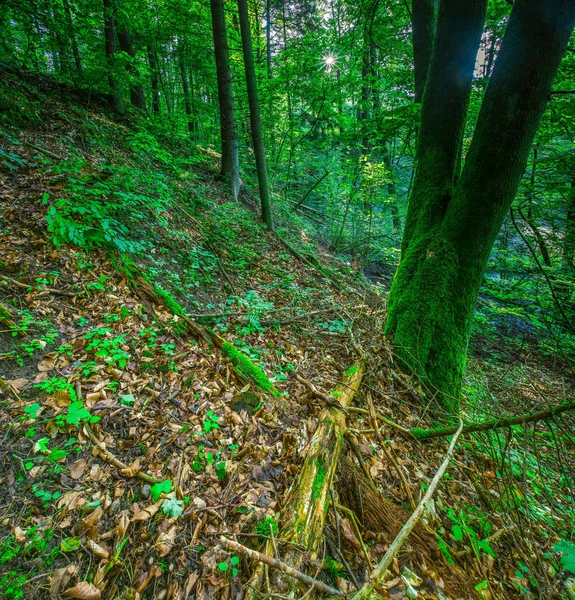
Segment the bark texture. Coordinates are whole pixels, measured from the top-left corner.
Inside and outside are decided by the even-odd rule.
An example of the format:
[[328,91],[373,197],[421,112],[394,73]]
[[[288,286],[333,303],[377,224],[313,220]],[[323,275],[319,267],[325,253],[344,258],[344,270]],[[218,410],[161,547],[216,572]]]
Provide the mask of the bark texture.
[[415,103],[421,103],[423,96],[429,64],[431,57],[435,32],[436,20],[437,0],[412,0],[412,33],[414,64],[415,90]]
[[217,75],[222,150],[221,169],[221,177],[229,183],[233,199],[237,200],[239,193],[239,165],[238,142],[234,111],[232,91],[232,78],[229,59],[229,52],[227,39],[224,6],[224,0],[210,0]]
[[[412,229],[404,248],[389,300],[389,315],[386,332],[392,336],[400,361],[418,374],[431,391],[437,392],[441,405],[451,416],[459,409],[459,396],[475,303],[489,254],[516,192],[525,168],[534,136],[551,90],[551,86],[575,23],[575,2],[571,0],[516,0],[495,66],[484,97],[472,143],[456,186],[451,189],[448,183],[453,174],[454,139],[433,149],[437,170],[444,173],[445,202],[438,204],[438,182],[430,172],[430,181],[418,180],[409,207]],[[424,99],[421,146],[426,152],[425,133],[445,126],[444,113],[436,106],[425,106],[432,97],[439,65],[434,65],[441,49],[442,11],[454,2],[443,2],[440,11],[436,46]],[[466,37],[464,23],[450,21],[462,37]],[[451,6],[452,10],[469,10],[473,2],[466,2],[464,7]],[[444,62],[454,60],[459,41]],[[452,71],[467,73],[456,60]],[[423,154],[419,161],[430,160]]]
[[247,0],[238,0],[238,4],[244,63],[249,104],[251,132],[255,157],[261,206],[262,219],[269,229],[273,230],[273,221],[271,197],[269,185],[264,143],[262,129],[256,77],[254,61]]

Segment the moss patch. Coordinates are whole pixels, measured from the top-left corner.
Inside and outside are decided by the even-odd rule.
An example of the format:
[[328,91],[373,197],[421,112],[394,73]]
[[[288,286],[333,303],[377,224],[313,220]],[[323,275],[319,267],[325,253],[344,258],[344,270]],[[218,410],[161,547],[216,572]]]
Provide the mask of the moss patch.
[[324,464],[323,460],[317,459],[315,460],[317,469],[312,486],[312,499],[317,500],[321,495],[323,487],[325,483],[325,478],[327,474],[327,469]]
[[279,393],[269,379],[263,370],[255,365],[251,360],[240,351],[232,344],[228,342],[224,342],[222,346],[222,354],[229,358],[238,373],[254,382],[255,385],[264,391],[275,395],[279,395]]

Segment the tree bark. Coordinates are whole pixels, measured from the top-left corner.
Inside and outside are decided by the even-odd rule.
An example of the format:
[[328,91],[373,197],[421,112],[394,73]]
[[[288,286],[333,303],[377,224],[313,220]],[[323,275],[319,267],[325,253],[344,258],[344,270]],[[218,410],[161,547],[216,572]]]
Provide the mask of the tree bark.
[[[427,195],[418,190],[419,206],[410,204],[409,212],[422,211],[421,221],[426,223],[427,231],[420,230],[407,244],[390,294],[387,333],[392,335],[400,362],[420,376],[423,383],[433,392],[437,392],[440,404],[450,416],[459,409],[459,397],[475,303],[491,249],[518,188],[538,125],[551,91],[551,86],[575,23],[575,2],[571,0],[515,0],[505,35],[482,104],[472,142],[460,177],[451,194],[448,186],[445,205],[440,212],[435,209],[435,180],[426,183],[432,193]],[[436,106],[425,110],[441,70],[432,64],[441,54],[434,51],[424,102],[424,120],[421,134],[441,125],[425,122],[443,116]],[[435,153],[437,169],[449,173],[445,165],[451,159],[441,146]],[[452,2],[443,2],[440,12],[437,40],[441,39],[441,10]],[[456,56],[453,48],[443,62],[449,64]],[[463,24],[451,23],[465,36]],[[425,192],[425,181],[416,183]],[[461,70],[452,64],[453,71]]]
[[127,54],[132,60],[126,67],[127,70],[136,81],[130,85],[130,100],[133,106],[141,110],[145,111],[146,107],[145,102],[145,97],[142,84],[137,82],[139,78],[139,74],[138,70],[134,64],[135,54],[130,34],[127,30],[123,19],[120,19],[120,27],[117,34],[121,50]]
[[565,271],[570,275],[575,274],[575,179],[572,179],[570,194],[568,199],[565,226],[563,245],[563,263]]
[[272,76],[272,60],[271,37],[271,0],[266,0],[266,60],[267,74],[269,80]]
[[229,52],[227,39],[224,6],[224,0],[210,0],[217,74],[218,95],[220,118],[222,152],[221,167],[221,177],[229,183],[233,199],[237,200],[239,193],[239,163],[238,142],[233,103],[232,90],[232,78],[229,59]]
[[263,137],[256,77],[253,54],[247,0],[238,0],[238,6],[245,71],[250,113],[250,122],[257,172],[261,206],[262,219],[271,231],[273,228],[273,218],[264,144]]
[[421,103],[423,96],[427,76],[428,68],[430,62],[435,34],[437,2],[437,0],[412,0],[412,37],[414,61],[415,95],[415,103]]
[[185,48],[183,44],[180,48],[179,65],[185,104],[185,109],[188,121],[188,130],[192,135],[194,132],[194,124],[192,116],[192,110],[189,86],[188,83],[185,62]]
[[68,24],[69,36],[71,42],[73,55],[76,69],[80,74],[82,71],[82,67],[78,44],[75,32],[70,4],[69,5],[69,0],[63,0],[63,3],[66,14]]
[[116,52],[116,28],[114,14],[112,4],[112,0],[103,0],[104,12],[104,25],[105,47],[105,52],[108,69],[108,77],[110,92],[112,96],[112,101],[114,110],[120,113],[123,111],[122,101],[120,89],[114,71],[114,56]]
[[150,69],[152,93],[152,110],[154,115],[160,115],[160,98],[158,76],[158,66],[156,50],[150,45],[148,45],[148,57]]

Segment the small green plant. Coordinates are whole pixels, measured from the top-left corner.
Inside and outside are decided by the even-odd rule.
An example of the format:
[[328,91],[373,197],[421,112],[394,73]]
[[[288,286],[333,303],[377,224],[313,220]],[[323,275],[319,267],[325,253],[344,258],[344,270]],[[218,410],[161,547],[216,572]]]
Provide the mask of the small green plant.
[[279,529],[277,524],[273,518],[268,515],[265,519],[261,520],[256,523],[255,532],[262,536],[272,537],[277,537],[279,534]]
[[211,430],[220,428],[218,421],[220,417],[212,411],[207,411],[203,424],[205,433],[209,433]]
[[167,479],[159,483],[154,484],[151,489],[151,495],[154,501],[158,500],[161,494],[169,494],[172,489],[172,484],[171,480]]
[[236,577],[239,573],[238,567],[240,560],[238,556],[232,555],[228,560],[217,563],[217,567],[220,572],[225,573],[230,572],[232,577]]
[[181,516],[183,512],[183,507],[184,501],[176,498],[175,493],[171,493],[164,501],[162,504],[162,511],[166,514],[171,518],[175,518]]
[[553,546],[553,550],[558,553],[561,553],[562,555],[560,559],[561,565],[568,571],[573,574],[575,574],[575,544],[569,541],[563,539]]

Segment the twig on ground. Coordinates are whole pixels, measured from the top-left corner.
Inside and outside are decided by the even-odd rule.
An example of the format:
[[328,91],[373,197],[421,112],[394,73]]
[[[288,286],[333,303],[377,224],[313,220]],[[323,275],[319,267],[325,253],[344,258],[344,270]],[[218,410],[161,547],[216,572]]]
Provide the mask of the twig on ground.
[[241,553],[249,558],[263,563],[273,568],[281,571],[290,576],[316,588],[320,591],[337,596],[343,596],[342,592],[295,569],[279,560],[246,547],[239,543],[221,536],[219,541],[232,551]]
[[443,461],[431,482],[424,496],[413,513],[404,525],[384,556],[376,567],[369,576],[367,581],[358,593],[354,596],[354,600],[369,600],[374,592],[374,588],[378,585],[400,549],[407,539],[409,535],[419,521],[427,504],[433,495],[441,479],[449,464],[453,454],[457,440],[463,429],[463,421],[460,419],[460,425],[452,439],[445,457]]
[[[18,281],[12,278],[0,274],[0,279],[12,284],[18,287],[28,290],[33,287],[33,284],[25,284]],[[76,293],[59,290],[52,288],[47,287],[43,287],[38,291],[46,291],[51,293],[57,295],[72,297],[76,297],[77,295]]]
[[64,158],[56,154],[33,143],[25,140],[24,144],[50,157],[56,159],[54,160],[62,161],[65,159]]

